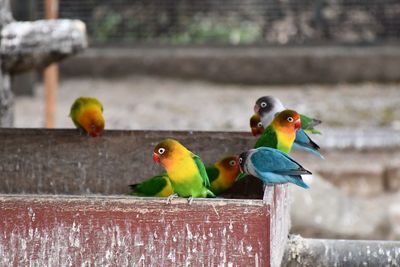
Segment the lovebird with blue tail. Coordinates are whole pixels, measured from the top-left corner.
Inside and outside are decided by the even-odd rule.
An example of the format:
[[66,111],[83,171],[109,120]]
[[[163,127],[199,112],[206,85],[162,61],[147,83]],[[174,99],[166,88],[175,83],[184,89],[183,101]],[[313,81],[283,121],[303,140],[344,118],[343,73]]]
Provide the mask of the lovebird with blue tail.
[[284,152],[273,148],[261,147],[260,148],[254,149],[241,153],[239,157],[239,161],[241,172],[256,177],[261,180],[267,185],[271,185],[288,183],[292,183],[304,188],[310,188],[303,180],[301,176],[311,174],[311,172],[306,169]]
[[[296,137],[294,141],[293,148],[297,150],[302,150],[310,153],[318,157],[323,158],[319,151],[320,147],[306,134],[306,130],[314,132],[318,131],[312,127],[322,122],[321,121],[307,117],[303,115],[300,115],[301,128],[296,131]],[[265,128],[268,128],[279,113],[285,110],[285,109],[280,100],[274,97],[270,96],[265,96],[258,99],[253,110],[260,115],[261,121]],[[306,128],[303,124],[307,124]]]
[[[255,104],[254,108],[254,112],[260,115],[262,124],[266,127],[272,122],[276,115],[278,113],[286,109],[278,98],[271,96],[263,96],[258,99]],[[305,115],[300,114],[301,122],[301,126],[304,131],[309,134],[322,134],[314,128],[316,126],[322,123],[322,121],[314,118],[311,118]]]

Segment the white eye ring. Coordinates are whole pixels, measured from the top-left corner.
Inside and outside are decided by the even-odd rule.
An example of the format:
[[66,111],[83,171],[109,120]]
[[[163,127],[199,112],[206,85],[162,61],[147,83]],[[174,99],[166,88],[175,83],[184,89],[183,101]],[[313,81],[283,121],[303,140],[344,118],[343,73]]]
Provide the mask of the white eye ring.
[[287,120],[289,122],[293,122],[294,120],[292,117],[288,117]]
[[262,128],[263,126],[262,122],[259,122],[257,125],[257,127]]
[[263,108],[265,108],[267,105],[267,103],[265,102],[263,102],[259,105]]
[[164,152],[165,154],[165,148],[160,148],[159,147],[158,152],[161,156]]
[[235,160],[231,160],[230,162],[229,160],[229,165],[231,166],[235,166],[236,165],[236,161]]
[[239,163],[241,164],[243,160],[242,158],[239,158]]

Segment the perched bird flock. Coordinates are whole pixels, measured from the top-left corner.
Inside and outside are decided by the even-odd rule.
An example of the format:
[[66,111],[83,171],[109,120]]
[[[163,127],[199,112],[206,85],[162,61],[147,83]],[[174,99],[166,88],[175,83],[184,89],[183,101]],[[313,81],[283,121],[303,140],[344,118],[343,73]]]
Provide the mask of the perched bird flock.
[[[321,121],[298,113],[294,110],[286,109],[278,98],[271,96],[262,96],[255,103],[254,114],[250,119],[251,132],[256,138],[254,147],[237,155],[230,155],[223,157],[211,166],[206,167],[199,156],[189,150],[177,140],[171,139],[166,139],[157,144],[153,151],[153,160],[165,169],[164,173],[148,178],[137,184],[130,185],[131,190],[130,195],[139,196],[166,197],[169,204],[176,197],[188,198],[188,202],[192,204],[193,198],[206,197],[215,197],[228,190],[239,180],[251,175],[261,180],[267,188],[265,192],[271,192],[271,186],[276,184],[291,183],[306,189],[310,187],[302,180],[302,175],[312,174],[289,155],[292,149],[300,150],[322,158],[324,157],[319,153],[320,148],[307,134],[322,134],[315,128]],[[80,133],[95,137],[99,136],[104,132],[105,123],[102,104],[96,98],[88,97],[80,97],[71,105],[70,117]]]

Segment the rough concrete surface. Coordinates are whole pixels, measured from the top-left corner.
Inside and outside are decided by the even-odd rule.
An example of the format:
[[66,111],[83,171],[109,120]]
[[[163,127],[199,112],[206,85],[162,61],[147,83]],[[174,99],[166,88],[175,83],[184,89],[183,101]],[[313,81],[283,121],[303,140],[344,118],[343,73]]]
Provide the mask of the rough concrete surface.
[[[400,92],[398,84],[379,84],[367,83],[350,85],[346,84],[341,85],[265,86],[225,85],[196,81],[188,81],[141,76],[133,76],[129,78],[112,80],[102,79],[75,79],[61,80],[60,87],[57,93],[56,127],[73,127],[72,123],[68,116],[70,106],[75,98],[85,95],[95,96],[102,101],[105,107],[106,128],[123,129],[224,130],[248,131],[248,119],[252,115],[254,103],[257,98],[264,95],[273,95],[279,97],[288,107],[323,120],[323,127],[385,127],[400,129]],[[18,97],[16,101],[16,127],[43,127],[44,98],[42,85],[38,84],[35,97]]]

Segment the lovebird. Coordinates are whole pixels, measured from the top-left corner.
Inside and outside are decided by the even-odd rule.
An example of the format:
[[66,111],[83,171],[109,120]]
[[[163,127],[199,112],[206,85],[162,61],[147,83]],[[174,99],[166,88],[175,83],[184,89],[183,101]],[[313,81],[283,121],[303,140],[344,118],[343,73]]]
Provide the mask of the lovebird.
[[[225,191],[232,187],[235,182],[235,180],[239,173],[240,169],[239,170],[238,156],[228,156],[219,160],[211,166],[206,167],[206,171],[209,178],[210,184],[209,189],[216,195],[220,194]],[[160,175],[154,176],[139,183],[130,185],[130,186],[133,191],[128,195],[141,196],[168,197],[174,193],[172,188],[171,183],[167,174]]]
[[209,178],[210,184],[209,188],[215,195],[219,195],[233,186],[236,178],[239,174],[240,170],[239,164],[239,160],[238,156],[228,156],[219,160],[212,166],[206,168],[206,171]]
[[167,174],[164,174],[160,175],[154,176],[139,183],[130,185],[131,190],[133,191],[129,193],[129,195],[140,196],[145,196],[164,197],[168,197],[174,193],[172,188],[171,183]]
[[[263,96],[258,99],[254,107],[254,112],[260,115],[262,124],[266,127],[271,123],[274,118],[276,114],[286,109],[278,98],[271,96]],[[301,115],[301,128],[307,133],[318,134],[322,134],[318,130],[314,129],[315,126],[320,124],[323,122],[317,119],[311,118],[302,114]]]
[[[300,114],[301,128],[296,131],[296,138],[293,145],[293,149],[302,150],[310,153],[321,158],[323,158],[319,151],[320,147],[305,133],[302,122],[305,121],[309,130],[317,131],[313,127],[322,122],[315,119],[311,119]],[[262,123],[264,127],[268,127],[272,122],[276,115],[285,109],[279,99],[271,96],[265,96],[258,99],[254,107],[254,111],[260,115]],[[305,118],[307,119],[302,119],[302,117]]]
[[250,125],[251,131],[253,136],[257,136],[262,134],[264,131],[264,127],[261,121],[261,118],[259,114],[255,114],[251,116],[250,121]]
[[259,147],[261,148],[252,149],[246,152],[241,153],[239,157],[239,161],[241,172],[258,178],[263,181],[264,184],[269,185],[288,183],[292,183],[304,188],[310,188],[302,179],[301,175],[306,174],[310,174],[312,173],[304,168],[287,154],[277,149],[265,147]]
[[86,133],[93,137],[99,136],[104,130],[105,125],[105,121],[103,115],[103,107],[101,103],[95,98],[89,97],[78,97],[74,102],[71,107],[70,112],[70,116],[73,122],[79,131]]
[[211,185],[204,165],[200,158],[174,139],[166,139],[157,144],[153,151],[153,160],[157,163],[161,164],[165,169],[168,176],[169,177],[174,194],[170,196],[169,200],[175,196],[189,198],[189,204],[195,197],[216,197],[208,188]]
[[268,147],[277,149],[284,152],[288,154],[291,152],[292,146],[296,138],[296,131],[301,128],[300,115],[296,111],[290,110],[284,110],[279,113],[273,120],[270,125],[266,128],[261,136],[257,141],[254,148],[263,147]]

